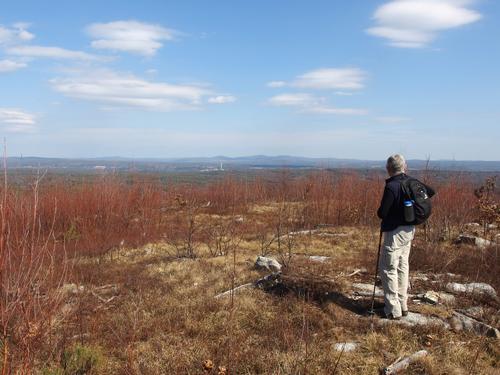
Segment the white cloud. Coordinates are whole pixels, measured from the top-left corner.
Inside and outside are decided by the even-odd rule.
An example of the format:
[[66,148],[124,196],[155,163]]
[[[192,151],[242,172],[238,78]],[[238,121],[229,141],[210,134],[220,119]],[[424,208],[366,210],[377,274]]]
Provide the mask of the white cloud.
[[339,108],[328,105],[325,98],[316,96],[306,93],[287,93],[271,97],[268,101],[268,103],[274,106],[282,106],[295,107],[302,113],[325,114],[357,115],[367,114],[366,109],[354,108]]
[[310,105],[316,103],[321,100],[315,97],[310,94],[304,93],[288,93],[286,94],[277,95],[272,97],[268,100],[269,104],[276,106],[303,106]]
[[236,101],[236,97],[229,95],[221,95],[217,96],[208,98],[208,103],[215,104],[220,104],[231,103]]
[[117,21],[106,23],[96,23],[89,25],[86,29],[87,33],[92,37],[97,38],[90,43],[92,47],[98,49],[106,49],[116,51],[121,51],[148,56],[155,55],[158,49],[163,46],[162,41],[172,40],[181,33],[174,30],[165,28],[159,25],[149,24],[131,20],[127,21]]
[[16,44],[28,41],[34,38],[34,34],[33,34],[26,30],[30,25],[26,23],[17,23],[9,27],[7,27],[0,25],[0,45],[7,45]]
[[23,62],[18,62],[10,60],[6,59],[8,60],[0,60],[0,73],[5,72],[10,72],[23,68],[27,66],[27,64]]
[[0,108],[0,124],[4,125],[4,128],[8,131],[12,132],[25,133],[29,133],[34,131],[36,127],[35,126],[36,123],[34,115],[23,111],[23,110],[12,108]]
[[107,106],[128,107],[157,111],[190,110],[199,109],[203,98],[213,94],[210,90],[196,85],[182,85],[148,81],[129,74],[120,74],[107,70],[79,73],[65,78],[51,79],[52,88],[67,96],[97,102]]
[[466,8],[466,6],[473,4],[474,0],[393,0],[382,5],[376,9],[373,18],[377,26],[367,29],[367,32],[372,35],[388,39],[390,45],[397,47],[408,48],[419,48],[424,47],[433,41],[436,37],[439,31],[458,27],[478,21],[481,17],[481,14],[474,10]]
[[276,88],[283,87],[286,85],[286,82],[282,81],[271,81],[267,83],[267,86],[272,88]]
[[316,89],[350,89],[354,90],[363,88],[366,75],[364,71],[358,68],[324,68],[311,71],[297,77],[291,84],[293,87]]
[[71,60],[92,61],[100,61],[104,58],[81,51],[70,50],[58,47],[45,46],[29,45],[25,45],[23,46],[19,46],[11,47],[6,50],[7,54],[15,56],[27,57],[34,58],[47,58]]

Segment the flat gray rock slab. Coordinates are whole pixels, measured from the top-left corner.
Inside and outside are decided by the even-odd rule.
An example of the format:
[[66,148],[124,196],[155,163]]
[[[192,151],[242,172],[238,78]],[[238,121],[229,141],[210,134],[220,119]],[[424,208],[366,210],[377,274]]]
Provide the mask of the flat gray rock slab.
[[403,317],[399,320],[380,319],[378,323],[384,325],[389,324],[393,324],[402,325],[410,327],[419,326],[436,326],[441,327],[445,329],[449,329],[450,325],[444,320],[436,317],[432,317],[413,312],[409,312],[407,316]]
[[453,330],[458,331],[467,331],[475,333],[479,335],[487,336],[489,337],[500,338],[500,331],[496,328],[489,325],[457,311],[453,311],[453,316],[450,320],[451,326]]

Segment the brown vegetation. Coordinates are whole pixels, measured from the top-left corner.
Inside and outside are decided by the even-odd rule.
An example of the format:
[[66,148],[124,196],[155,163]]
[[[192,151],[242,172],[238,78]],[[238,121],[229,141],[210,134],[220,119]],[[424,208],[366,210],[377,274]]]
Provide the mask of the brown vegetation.
[[[104,176],[70,185],[62,176],[45,183],[41,175],[19,186],[8,186],[7,176],[1,190],[0,287],[0,339],[2,375],[13,373],[71,374],[76,373],[225,373],[318,374],[322,373],[371,374],[400,356],[420,349],[425,335],[434,335],[430,356],[419,363],[421,373],[462,373],[474,361],[478,373],[493,373],[498,367],[498,344],[471,336],[409,330],[393,327],[373,331],[365,320],[352,318],[348,310],[319,297],[328,289],[343,290],[341,274],[363,266],[373,273],[379,220],[375,217],[384,178],[380,173],[335,172],[323,171],[292,178],[286,171],[272,179],[264,176],[250,180],[228,177],[211,184],[170,184],[155,176]],[[466,223],[484,218],[474,193],[475,183],[459,175],[428,182],[437,189],[432,218],[416,240],[411,262],[412,269],[430,272],[454,272],[470,280],[488,282],[500,288],[498,252],[453,245],[451,241],[464,230]],[[284,298],[254,289],[222,301],[212,298],[218,293],[262,277],[252,266],[256,256],[272,254],[286,266],[282,276],[293,292]],[[356,353],[336,353],[332,348],[336,342],[358,341],[362,348]],[[297,254],[330,256],[329,262],[319,265],[298,260]],[[311,235],[318,227],[330,234],[320,237]],[[488,201],[498,201],[497,191],[488,191]],[[439,364],[445,357],[450,365]]]

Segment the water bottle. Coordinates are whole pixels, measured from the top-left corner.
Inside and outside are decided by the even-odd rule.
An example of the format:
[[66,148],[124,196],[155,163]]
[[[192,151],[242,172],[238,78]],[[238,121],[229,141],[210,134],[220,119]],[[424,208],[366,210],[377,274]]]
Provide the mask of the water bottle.
[[404,217],[406,222],[409,223],[413,223],[415,220],[415,214],[414,210],[413,201],[411,200],[407,200],[405,201],[404,202]]

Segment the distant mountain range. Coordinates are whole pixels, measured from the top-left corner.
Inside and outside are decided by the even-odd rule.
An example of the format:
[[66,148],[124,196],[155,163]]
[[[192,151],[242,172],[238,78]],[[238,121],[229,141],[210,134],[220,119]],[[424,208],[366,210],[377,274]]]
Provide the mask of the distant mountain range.
[[[7,158],[8,169],[34,169],[38,168],[49,169],[84,170],[103,170],[110,169],[123,171],[128,170],[165,172],[172,171],[206,171],[258,169],[292,168],[311,169],[383,169],[385,165],[385,160],[367,160],[328,158],[313,158],[282,155],[276,156],[257,155],[253,156],[231,157],[224,156],[202,157],[168,158],[128,158],[116,156],[110,157],[73,159],[69,158],[21,157],[11,157]],[[420,170],[428,168],[433,170],[450,171],[500,172],[500,161],[470,161],[448,160],[407,160],[411,170]]]

